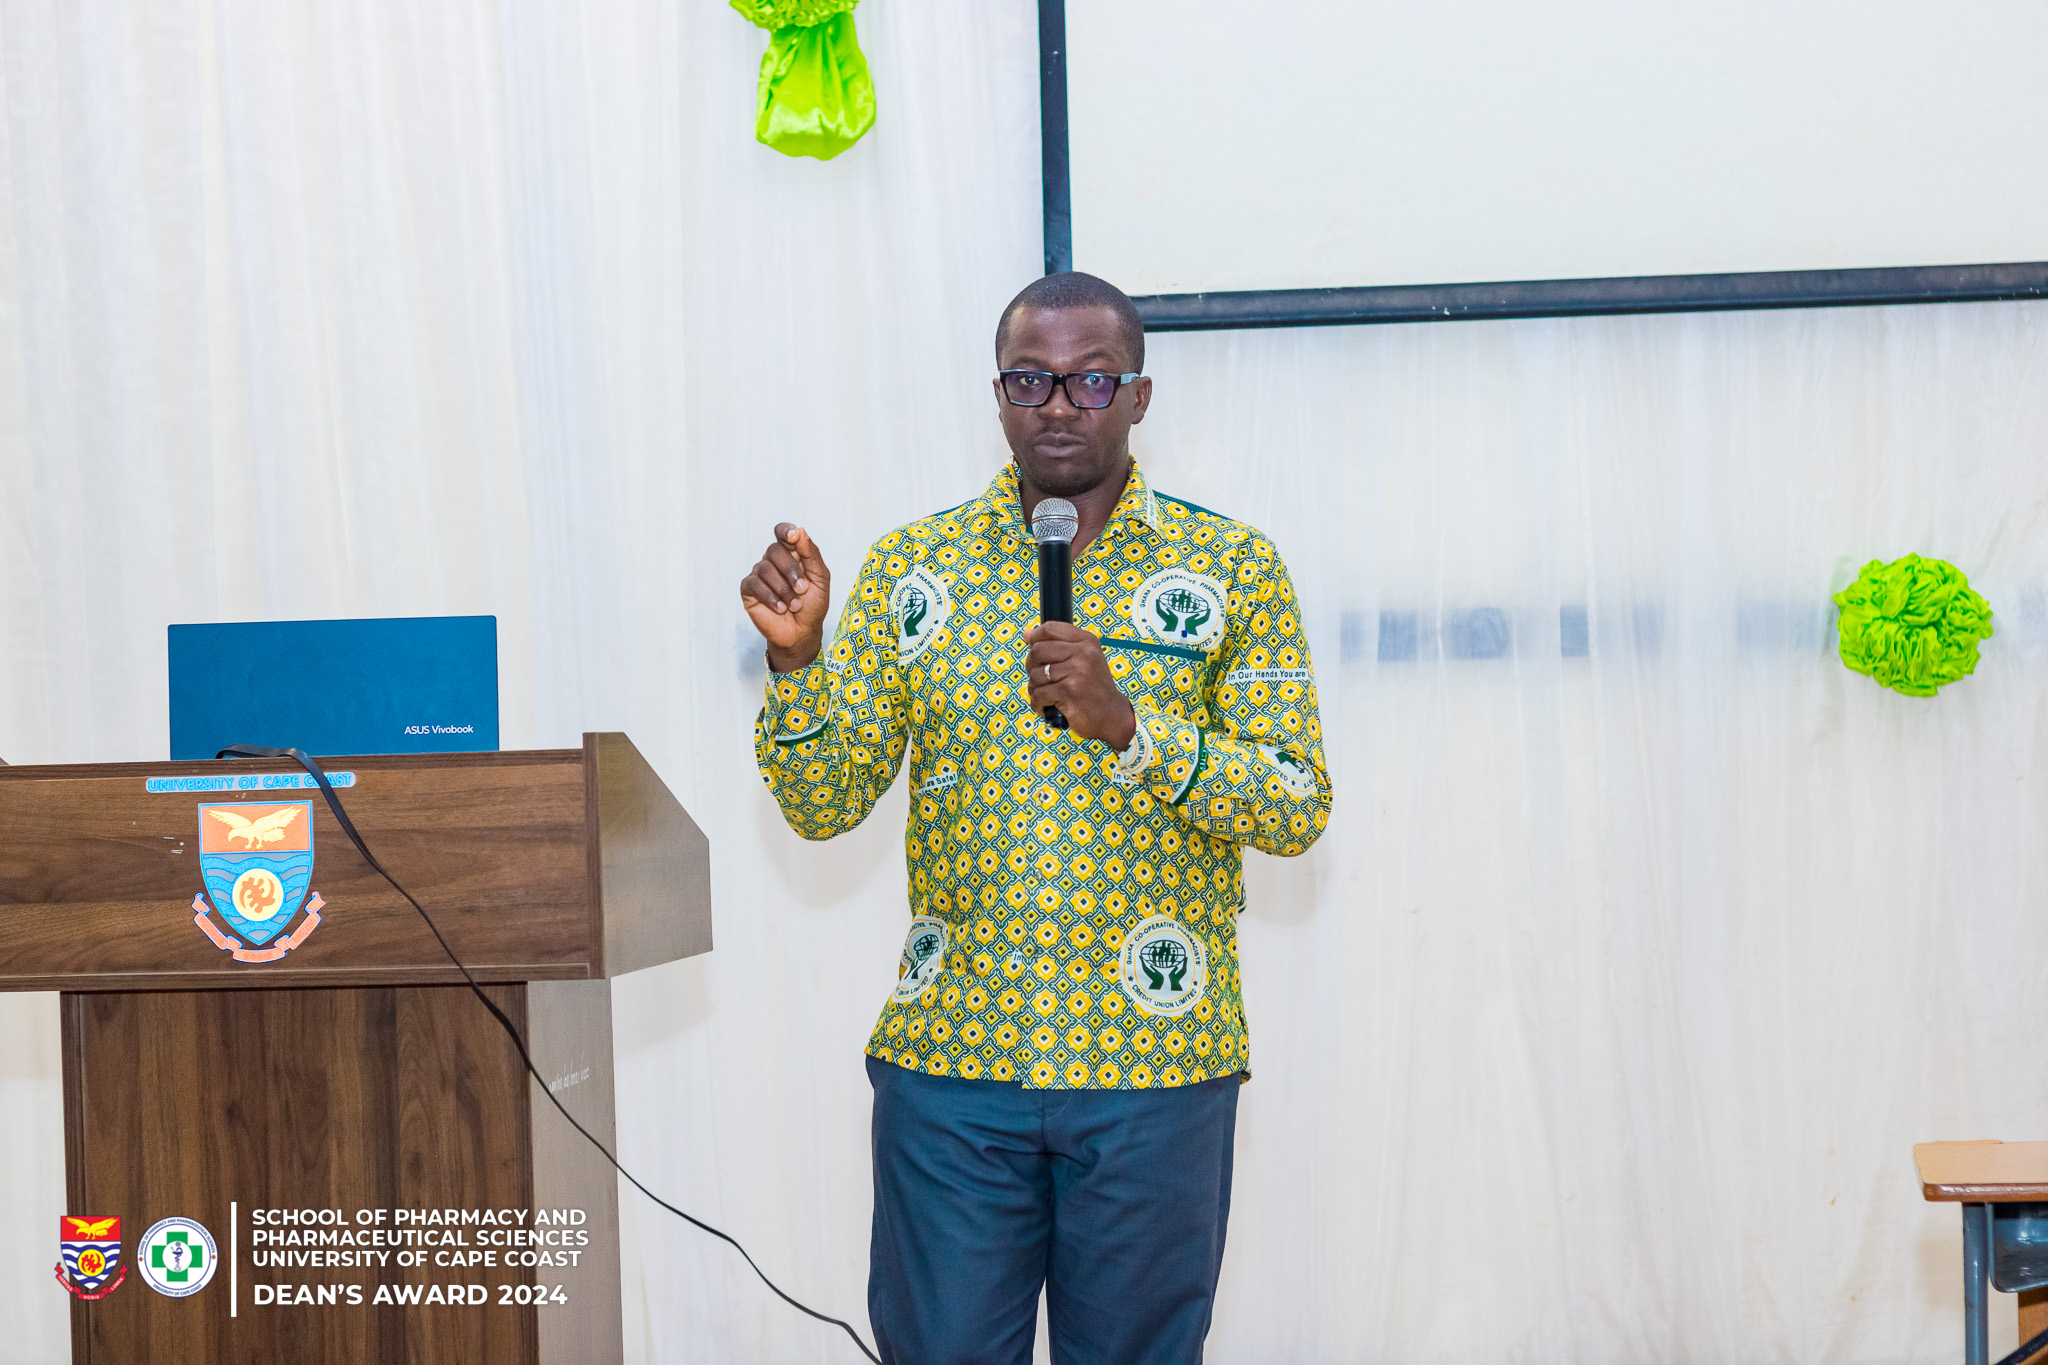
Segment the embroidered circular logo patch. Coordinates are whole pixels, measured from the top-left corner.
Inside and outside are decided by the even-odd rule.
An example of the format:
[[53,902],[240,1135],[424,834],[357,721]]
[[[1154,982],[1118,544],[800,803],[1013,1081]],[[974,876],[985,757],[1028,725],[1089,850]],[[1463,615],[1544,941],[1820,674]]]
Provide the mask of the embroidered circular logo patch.
[[1143,921],[1128,933],[1120,953],[1121,988],[1136,1003],[1155,1014],[1175,1017],[1193,1008],[1204,995],[1208,981],[1206,953],[1201,941],[1171,917],[1155,916]]
[[903,662],[910,662],[925,650],[943,627],[953,607],[946,586],[933,574],[920,565],[899,580],[889,598],[889,607],[897,626],[898,659]]
[[166,1296],[183,1297],[196,1293],[210,1282],[215,1272],[217,1256],[214,1239],[204,1226],[189,1218],[169,1217],[153,1225],[138,1243],[137,1252],[140,1273],[151,1288]]
[[899,978],[890,996],[898,1003],[907,1003],[913,1000],[942,973],[949,928],[944,920],[928,916],[919,916],[912,919],[899,963]]
[[1224,632],[1227,595],[1222,583],[1211,577],[1177,568],[1159,572],[1143,582],[1132,598],[1131,614],[1139,638],[1161,643],[1204,649]]
[[1275,771],[1282,786],[1298,795],[1306,795],[1314,791],[1315,783],[1312,771],[1301,757],[1276,745],[1260,744],[1256,746]]

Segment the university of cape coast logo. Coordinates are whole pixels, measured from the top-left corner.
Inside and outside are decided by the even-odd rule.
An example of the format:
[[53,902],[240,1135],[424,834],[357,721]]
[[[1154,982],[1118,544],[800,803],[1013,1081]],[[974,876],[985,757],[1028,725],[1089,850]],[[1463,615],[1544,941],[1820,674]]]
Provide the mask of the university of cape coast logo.
[[[321,920],[322,897],[308,892],[314,857],[311,800],[298,802],[229,804],[199,804],[201,870],[206,890],[194,898],[195,921],[218,946],[243,963],[275,962],[306,939]],[[278,937],[303,907],[305,913],[296,930],[283,938]],[[223,931],[208,914],[215,909],[240,941]]]
[[1205,993],[1208,982],[1206,952],[1201,940],[1169,916],[1157,915],[1143,921],[1127,934],[1120,952],[1120,985],[1134,1002],[1154,1014],[1174,1017],[1193,1009]]
[[110,1294],[126,1280],[126,1267],[121,1264],[120,1217],[97,1218],[65,1216],[60,1219],[60,1260],[55,1269],[56,1277],[67,1291],[84,1300],[98,1300]]
[[1227,595],[1221,582],[1210,576],[1173,568],[1154,575],[1142,583],[1130,602],[1133,624],[1141,639],[1159,643],[1205,649],[1223,633],[1226,623]]
[[137,1245],[137,1261],[141,1277],[156,1291],[171,1297],[184,1297],[196,1293],[210,1282],[216,1268],[217,1254],[214,1239],[204,1226],[188,1218],[170,1216],[153,1225]]
[[948,937],[948,927],[945,921],[931,916],[919,916],[912,919],[899,963],[899,978],[892,992],[892,998],[899,1003],[906,1003],[916,998],[942,971]]

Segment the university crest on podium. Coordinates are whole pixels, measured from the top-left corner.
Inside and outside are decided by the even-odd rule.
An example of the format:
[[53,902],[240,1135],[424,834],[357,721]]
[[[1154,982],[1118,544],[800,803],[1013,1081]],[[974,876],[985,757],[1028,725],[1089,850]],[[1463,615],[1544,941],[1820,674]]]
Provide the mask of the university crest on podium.
[[94,1218],[65,1216],[60,1219],[60,1259],[55,1269],[56,1277],[67,1291],[82,1299],[93,1300],[104,1298],[125,1281],[126,1268],[121,1265],[120,1217]]
[[[217,945],[239,961],[254,963],[276,961],[305,940],[320,922],[321,896],[308,893],[314,860],[312,801],[199,804],[200,864],[206,890],[194,898],[195,921]],[[216,925],[208,910],[216,911],[239,941]],[[295,930],[279,937],[303,908],[304,914]]]

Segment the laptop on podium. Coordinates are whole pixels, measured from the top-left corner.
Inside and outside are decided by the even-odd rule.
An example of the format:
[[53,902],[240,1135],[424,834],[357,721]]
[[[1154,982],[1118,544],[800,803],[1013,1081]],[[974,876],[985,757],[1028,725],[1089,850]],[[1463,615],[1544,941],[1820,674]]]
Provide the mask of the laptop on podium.
[[493,615],[172,625],[168,629],[171,759],[211,759],[230,743],[298,748],[314,756],[498,750],[499,732],[496,619]]

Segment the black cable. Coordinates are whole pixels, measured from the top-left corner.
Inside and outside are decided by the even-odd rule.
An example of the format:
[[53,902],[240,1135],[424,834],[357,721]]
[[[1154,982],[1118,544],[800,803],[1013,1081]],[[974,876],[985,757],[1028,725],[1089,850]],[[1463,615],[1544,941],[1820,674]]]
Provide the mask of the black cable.
[[654,1194],[569,1112],[536,1067],[516,1026],[494,1001],[485,994],[465,964],[456,955],[421,904],[392,875],[371,852],[350,819],[320,765],[300,749],[236,744],[220,750],[215,758],[291,758],[313,776],[333,816],[364,860],[414,907],[472,991],[510,1037],[528,1071],[557,1110],[632,1185],[658,1205],[706,1233],[734,1246],[765,1285],[786,1303],[818,1321],[841,1327],[869,1362],[882,1363],[849,1323],[812,1309],[789,1295],[768,1278],[737,1239],[693,1216]]

